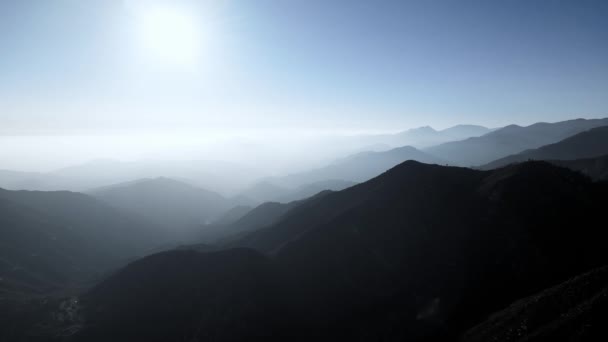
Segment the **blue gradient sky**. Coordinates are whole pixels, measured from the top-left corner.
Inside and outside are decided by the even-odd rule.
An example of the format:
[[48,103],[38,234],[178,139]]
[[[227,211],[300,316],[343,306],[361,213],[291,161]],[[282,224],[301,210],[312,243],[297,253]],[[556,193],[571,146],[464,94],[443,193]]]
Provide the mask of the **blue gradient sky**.
[[[441,128],[460,123],[474,123],[494,127],[512,123],[529,124],[538,121],[557,121],[574,117],[608,117],[608,1],[543,1],[537,0],[473,1],[365,1],[345,0],[167,1],[158,3],[195,15],[207,37],[196,65],[175,66],[153,60],[141,50],[135,30],[133,6],[121,0],[18,0],[0,2],[0,133],[5,135],[56,134],[105,134],[109,132],[172,132],[218,134],[228,131],[305,130],[312,131],[392,131],[425,125]],[[155,1],[138,2],[139,9]]]

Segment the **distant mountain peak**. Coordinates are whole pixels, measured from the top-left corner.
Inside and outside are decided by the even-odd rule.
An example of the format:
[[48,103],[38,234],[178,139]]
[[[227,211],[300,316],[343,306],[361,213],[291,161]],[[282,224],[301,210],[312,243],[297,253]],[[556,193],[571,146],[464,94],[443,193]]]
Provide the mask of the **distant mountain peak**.
[[414,131],[431,132],[437,132],[434,128],[428,125],[424,126],[423,126],[416,128],[410,130],[410,131]]

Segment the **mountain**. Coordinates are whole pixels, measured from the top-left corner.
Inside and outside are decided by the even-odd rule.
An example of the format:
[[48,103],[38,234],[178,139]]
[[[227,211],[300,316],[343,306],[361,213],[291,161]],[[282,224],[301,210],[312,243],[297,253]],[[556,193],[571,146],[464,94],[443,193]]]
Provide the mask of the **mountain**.
[[494,130],[492,129],[477,125],[463,124],[465,125],[457,125],[440,131],[440,133],[447,137],[447,138],[455,141],[460,140],[466,139],[472,137],[476,137],[484,135]]
[[[607,233],[596,229],[601,216],[601,200],[607,189],[573,172],[544,163],[528,163],[488,172],[428,165],[407,162],[370,181],[295,208],[273,226],[251,233],[232,246],[250,247],[275,256],[288,269],[297,271],[297,278],[306,298],[321,298],[311,310],[327,314],[320,320],[343,321],[341,327],[358,326],[362,328],[354,335],[390,331],[405,340],[413,336],[444,333],[451,336],[481,319],[485,315],[514,300],[605,262],[608,255],[600,246]],[[359,312],[363,315],[354,320],[345,312]]]
[[243,249],[236,249],[209,253],[201,253],[193,251],[173,251],[156,254],[133,263],[97,286],[82,299],[85,317],[89,317],[87,329],[81,331],[76,341],[195,341],[294,340],[294,333],[305,330],[292,311],[291,296],[286,285],[288,281],[277,272],[275,264],[266,257],[254,251]]
[[234,223],[250,212],[253,208],[249,206],[245,205],[237,205],[223,214],[220,218],[213,222],[215,224],[225,225]]
[[473,137],[481,136],[492,131],[491,129],[482,126],[474,125],[459,125],[441,130],[436,130],[430,126],[426,126],[410,129],[394,134],[367,135],[351,137],[349,142],[358,146],[377,144],[385,144],[392,147],[407,146],[412,146],[418,148],[423,148],[432,146],[447,142],[461,140]]
[[330,191],[323,191],[313,196],[304,200],[292,201],[287,203],[269,202],[264,203],[251,210],[246,214],[235,222],[227,224],[216,223],[205,226],[201,229],[201,233],[200,238],[205,241],[224,241],[233,239],[246,233],[254,231],[265,227],[270,226],[276,222],[290,210],[310,201],[313,201],[332,192]]
[[572,170],[578,171],[590,177],[595,180],[606,181],[608,180],[608,155],[595,158],[580,159],[574,160],[555,160],[549,161],[553,164],[568,168]]
[[199,226],[218,218],[232,207],[232,203],[227,199],[217,193],[194,187],[188,184],[167,178],[161,177],[152,179],[144,179],[115,185],[94,190],[90,194],[112,206],[139,216],[150,222],[160,225],[177,234],[185,232],[189,228]]
[[112,208],[84,194],[64,192],[11,191],[0,189],[0,277],[4,283],[8,281],[31,290],[41,291],[60,287],[86,280],[121,264],[126,260],[144,254],[154,246],[167,240],[168,236],[161,232],[156,226],[147,224],[127,214]]
[[[603,217],[603,200],[608,193],[607,184],[593,182],[578,173],[543,162],[528,162],[490,171],[430,165],[407,161],[371,180],[344,190],[309,199],[283,214],[274,224],[255,231],[231,243],[236,249],[208,253],[176,251],[150,257],[134,263],[95,287],[81,298],[86,319],[80,334],[82,341],[108,340],[151,341],[176,339],[229,341],[260,338],[284,340],[285,329],[303,340],[365,340],[452,341],[487,316],[512,302],[608,262],[608,256],[604,244],[607,232],[596,225]],[[277,320],[277,307],[289,317],[288,322]],[[261,314],[258,310],[268,313],[260,320],[255,319]],[[255,329],[262,325],[264,334]]]
[[279,202],[286,203],[300,200],[304,199],[309,198],[317,194],[327,190],[334,191],[340,191],[356,184],[358,184],[354,182],[336,179],[332,180],[320,181],[308,184],[303,185],[296,188],[285,194],[277,199]]
[[129,181],[135,179],[165,177],[182,181],[186,180],[194,185],[220,192],[229,192],[237,190],[262,176],[258,171],[235,163],[221,161],[207,160],[181,161],[142,161],[124,162],[108,160],[101,160],[58,170],[51,174],[79,182],[83,188],[89,189],[115,183]]
[[355,182],[337,179],[322,180],[293,187],[281,186],[274,184],[274,182],[285,183],[280,179],[270,179],[255,184],[244,191],[240,195],[247,198],[252,198],[260,202],[276,202],[285,203],[305,199],[313,196],[325,190],[339,191],[356,184]]
[[502,158],[481,167],[483,169],[490,169],[528,160],[571,160],[598,157],[604,155],[608,155],[608,126],[601,126],[575,135],[553,144],[543,146],[537,149],[527,150],[517,154]]
[[233,193],[256,181],[264,175],[258,171],[235,163],[219,161],[196,160],[192,161],[134,161],[126,162],[114,160],[94,160],[89,162],[60,169],[54,171],[41,173],[0,170],[0,186],[12,190],[54,190],[87,191],[112,184],[127,182],[137,179],[149,178],[166,177],[223,193]]
[[277,185],[270,181],[266,180],[256,183],[246,189],[240,193],[240,197],[241,196],[252,199],[259,203],[271,201],[276,201],[286,195],[290,192],[289,188],[284,187]]
[[409,146],[405,146],[382,152],[361,152],[335,161],[331,164],[321,168],[305,172],[288,175],[275,180],[278,184],[287,184],[291,186],[298,186],[335,179],[350,182],[361,182],[366,181],[399,164],[407,160],[414,160],[425,163],[444,164],[442,160]]
[[533,342],[538,341],[603,341],[608,340],[608,330],[605,323],[608,312],[608,267],[602,267],[581,275],[529,297],[519,300],[500,312],[493,314],[489,319],[470,330],[465,334],[463,341],[471,342],[496,340],[512,342],[523,341]]
[[472,137],[478,137],[491,132],[491,129],[482,126],[474,125],[458,125],[442,130],[436,130],[429,126],[426,126],[405,131],[396,135],[398,138],[401,145],[409,145],[417,147],[427,147],[451,141],[456,141],[466,139]]
[[603,119],[593,119],[589,120],[579,119],[553,123],[538,123],[524,127],[513,125],[507,126],[479,137],[469,138],[465,140],[446,143],[424,149],[426,153],[448,161],[452,164],[464,166],[476,166],[486,164],[498,159],[527,150],[555,143],[569,137],[596,127],[608,125],[608,118]]
[[37,172],[26,172],[6,170],[0,170],[0,188],[8,190],[57,190],[61,188],[61,184],[65,184],[65,180],[59,177]]

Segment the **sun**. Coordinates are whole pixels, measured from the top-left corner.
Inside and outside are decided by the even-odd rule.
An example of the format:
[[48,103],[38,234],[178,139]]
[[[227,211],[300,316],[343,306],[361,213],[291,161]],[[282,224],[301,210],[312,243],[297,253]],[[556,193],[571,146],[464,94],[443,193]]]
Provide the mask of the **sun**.
[[146,54],[150,57],[169,63],[185,65],[191,65],[196,63],[200,56],[204,35],[200,24],[195,16],[187,11],[169,7],[153,7],[143,10],[138,16],[138,35]]

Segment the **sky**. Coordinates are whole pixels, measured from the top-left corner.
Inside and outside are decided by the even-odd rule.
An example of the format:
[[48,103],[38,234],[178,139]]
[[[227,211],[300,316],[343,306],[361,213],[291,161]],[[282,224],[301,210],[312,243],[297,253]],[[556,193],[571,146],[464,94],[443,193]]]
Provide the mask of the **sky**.
[[[13,145],[22,144],[24,137],[73,136],[147,136],[196,137],[203,140],[231,137],[270,136],[396,131],[426,125],[442,129],[462,122],[497,127],[513,123],[524,125],[536,122],[608,116],[608,2],[579,0],[426,1],[294,0],[173,0],[0,0],[0,137],[10,137]],[[28,153],[35,155],[38,146],[32,142]]]

